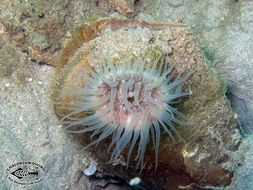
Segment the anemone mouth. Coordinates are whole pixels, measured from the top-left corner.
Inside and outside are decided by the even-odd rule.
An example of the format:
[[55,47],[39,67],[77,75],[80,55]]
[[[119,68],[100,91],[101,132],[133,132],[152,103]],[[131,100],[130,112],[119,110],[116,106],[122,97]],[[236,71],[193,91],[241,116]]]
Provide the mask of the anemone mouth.
[[[155,151],[156,168],[158,161],[158,154],[161,130],[162,129],[174,140],[173,133],[181,140],[183,140],[176,128],[174,124],[180,124],[185,125],[187,121],[182,113],[173,106],[174,100],[191,94],[190,92],[182,93],[182,87],[188,76],[174,76],[172,71],[174,67],[169,67],[164,60],[165,53],[151,64],[147,64],[147,62],[140,59],[133,63],[129,62],[116,65],[109,63],[103,63],[94,67],[94,72],[90,75],[84,74],[85,87],[77,91],[73,96],[75,99],[74,104],[67,109],[71,110],[61,120],[71,132],[76,133],[92,132],[92,137],[99,135],[97,139],[90,143],[87,147],[98,144],[102,141],[110,136],[112,140],[108,148],[108,152],[112,152],[110,161],[115,161],[128,146],[127,167],[133,150],[137,145],[138,153],[136,157],[137,163],[136,167],[144,169],[144,158],[147,145],[150,140],[152,140]],[[83,128],[74,131],[70,129],[77,126],[83,126]],[[85,117],[75,117],[76,115],[84,113]]]

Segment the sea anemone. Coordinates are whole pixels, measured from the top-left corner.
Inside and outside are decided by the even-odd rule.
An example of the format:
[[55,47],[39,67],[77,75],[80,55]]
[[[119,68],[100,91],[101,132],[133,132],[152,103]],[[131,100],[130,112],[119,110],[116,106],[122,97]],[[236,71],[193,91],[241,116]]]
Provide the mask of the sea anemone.
[[[184,116],[174,105],[180,97],[186,96],[192,94],[189,92],[182,92],[182,87],[189,75],[179,76],[175,75],[175,67],[168,65],[165,60],[165,54],[162,54],[152,61],[138,57],[135,61],[131,61],[115,64],[111,62],[105,61],[99,65],[93,66],[94,70],[91,74],[83,73],[83,79],[85,82],[85,87],[79,89],[75,89],[75,92],[70,92],[67,96],[71,95],[74,100],[72,104],[66,107],[70,111],[61,118],[62,123],[73,133],[81,133],[92,132],[91,137],[98,137],[86,147],[97,145],[102,141],[111,137],[111,142],[107,149],[111,154],[111,162],[116,161],[126,148],[128,148],[127,159],[127,167],[134,149],[136,146],[137,154],[136,158],[137,162],[136,168],[144,169],[144,157],[147,145],[149,141],[153,142],[155,154],[156,168],[158,161],[158,153],[160,141],[161,129],[165,131],[174,141],[173,132],[180,140],[184,141],[176,129],[176,124],[185,125],[187,121]],[[76,128],[81,126],[83,128]]]

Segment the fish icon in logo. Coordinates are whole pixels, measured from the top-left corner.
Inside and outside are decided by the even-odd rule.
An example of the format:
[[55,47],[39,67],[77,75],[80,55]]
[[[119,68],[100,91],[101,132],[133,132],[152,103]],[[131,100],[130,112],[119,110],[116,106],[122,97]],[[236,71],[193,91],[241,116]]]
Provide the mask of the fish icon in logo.
[[7,177],[11,182],[22,185],[34,184],[39,182],[43,180],[44,178],[44,173],[45,175],[44,169],[41,165],[34,162],[18,162],[13,164],[7,168]]
[[18,169],[12,172],[11,174],[20,179],[21,179],[27,176],[32,175],[37,175],[38,177],[38,171],[28,171],[21,169],[23,168],[18,168]]

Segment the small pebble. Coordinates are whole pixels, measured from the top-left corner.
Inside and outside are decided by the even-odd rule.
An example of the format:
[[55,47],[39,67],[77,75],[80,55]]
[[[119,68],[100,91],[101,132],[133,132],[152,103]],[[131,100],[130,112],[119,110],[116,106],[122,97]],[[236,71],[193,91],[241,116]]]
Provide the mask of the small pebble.
[[130,186],[135,186],[140,184],[141,183],[141,179],[138,177],[134,177],[136,178],[132,178],[129,183]]

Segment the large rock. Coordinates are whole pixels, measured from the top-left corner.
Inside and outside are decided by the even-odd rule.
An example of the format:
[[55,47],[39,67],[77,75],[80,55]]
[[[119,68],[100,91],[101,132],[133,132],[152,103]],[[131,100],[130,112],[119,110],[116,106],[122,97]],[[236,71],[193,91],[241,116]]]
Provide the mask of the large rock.
[[[152,57],[162,52],[168,54],[167,59],[168,64],[177,63],[177,69],[178,75],[185,74],[193,72],[192,76],[190,76],[183,88],[185,90],[191,90],[193,95],[185,99],[180,103],[179,108],[187,117],[192,122],[192,126],[177,126],[178,130],[186,142],[185,144],[173,143],[169,136],[162,136],[159,154],[159,164],[157,171],[146,168],[140,175],[138,171],[130,170],[125,170],[125,162],[123,158],[117,165],[117,170],[106,163],[107,155],[105,151],[107,142],[103,143],[95,158],[99,160],[99,164],[110,172],[128,179],[136,175],[141,177],[145,183],[155,188],[161,189],[171,189],[176,188],[180,185],[186,185],[192,182],[196,182],[202,185],[208,185],[221,186],[230,184],[234,171],[223,168],[223,163],[234,162],[226,152],[236,151],[240,145],[241,137],[238,130],[239,122],[236,115],[232,110],[229,103],[224,95],[224,90],[217,80],[214,74],[205,63],[197,42],[182,24],[155,24],[132,20],[128,20],[108,19],[85,25],[73,33],[66,42],[65,48],[62,52],[57,67],[57,74],[55,86],[56,90],[54,95],[55,100],[67,91],[73,92],[75,88],[85,86],[84,73],[92,73],[92,67],[108,60],[115,63],[125,61],[137,59],[138,56],[146,56],[152,60]],[[64,107],[74,99],[69,96],[63,96],[55,107],[56,113],[60,115],[69,113]],[[146,154],[146,161],[149,163],[154,163],[154,156],[153,151],[150,147]]]

